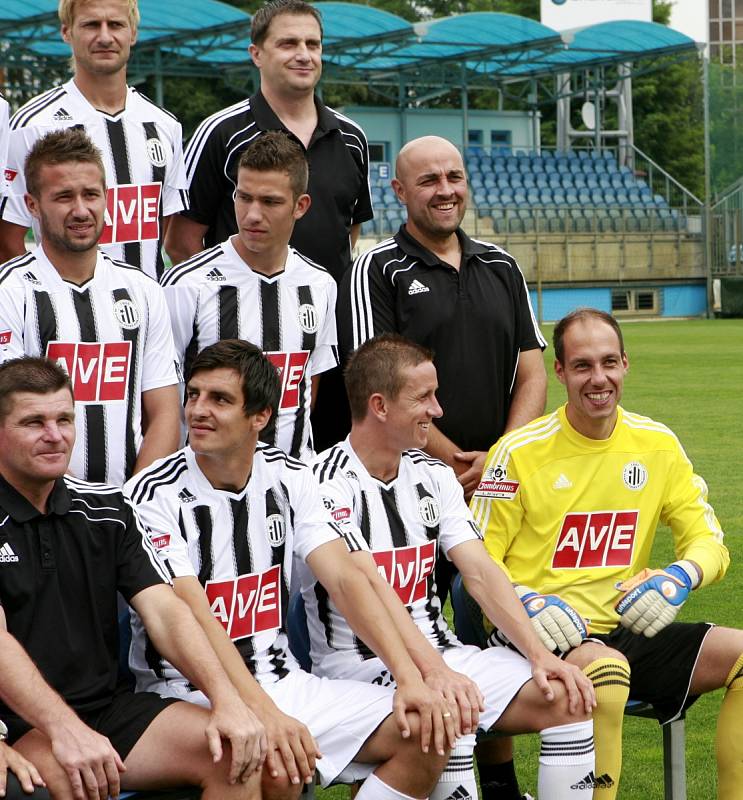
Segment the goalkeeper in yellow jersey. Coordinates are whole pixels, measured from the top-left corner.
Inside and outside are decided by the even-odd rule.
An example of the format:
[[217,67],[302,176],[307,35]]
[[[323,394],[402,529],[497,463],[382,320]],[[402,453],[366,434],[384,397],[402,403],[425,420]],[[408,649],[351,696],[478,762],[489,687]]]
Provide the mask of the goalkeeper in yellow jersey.
[[[707,499],[707,484],[694,471],[677,437],[664,425],[619,407],[628,362],[621,331],[614,317],[595,309],[579,309],[562,319],[554,329],[555,373],[568,392],[565,406],[503,436],[489,452],[483,476],[470,504],[492,558],[506,570],[544,643],[584,670],[594,683],[598,704],[594,714],[596,769],[585,781],[594,787],[594,797],[610,800],[616,796],[621,762],[621,727],[627,697],[652,703],[663,723],[672,721],[702,693],[726,687],[717,730],[718,798],[743,798],[743,631],[699,623],[673,621],[691,592],[723,577],[730,562],[720,525]],[[671,526],[677,561],[660,569],[648,564],[658,522]],[[505,643],[497,630],[492,630],[490,644]]]

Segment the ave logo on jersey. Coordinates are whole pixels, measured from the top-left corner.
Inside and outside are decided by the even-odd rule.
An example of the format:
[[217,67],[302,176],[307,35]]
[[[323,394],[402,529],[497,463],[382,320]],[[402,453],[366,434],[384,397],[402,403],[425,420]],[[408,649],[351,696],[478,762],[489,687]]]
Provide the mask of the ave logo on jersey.
[[72,381],[76,404],[99,403],[125,400],[131,361],[131,342],[87,343],[79,342],[71,343],[52,341],[47,345],[46,356],[56,362],[66,370]]
[[552,560],[552,568],[559,569],[608,567],[609,566],[627,566],[631,564],[639,514],[639,510],[621,510],[583,513],[579,512],[566,514],[560,530]]
[[280,410],[290,410],[299,408],[303,403],[304,399],[300,392],[300,386],[303,379],[310,354],[309,351],[299,351],[297,352],[269,352],[265,354],[278,371],[282,386],[282,391],[280,403]]
[[160,182],[148,184],[126,184],[110,187],[107,192],[107,203],[104,228],[99,243],[100,245],[115,244],[159,239],[159,211],[162,186]]
[[397,548],[384,551],[374,551],[373,556],[380,574],[394,589],[403,603],[409,605],[427,597],[427,580],[434,570],[436,561],[436,551],[435,542],[431,541],[423,545]]
[[205,589],[212,613],[220,622],[233,641],[280,628],[282,623],[281,617],[280,594],[281,565],[275,565],[265,572],[241,575],[234,579],[207,581]]

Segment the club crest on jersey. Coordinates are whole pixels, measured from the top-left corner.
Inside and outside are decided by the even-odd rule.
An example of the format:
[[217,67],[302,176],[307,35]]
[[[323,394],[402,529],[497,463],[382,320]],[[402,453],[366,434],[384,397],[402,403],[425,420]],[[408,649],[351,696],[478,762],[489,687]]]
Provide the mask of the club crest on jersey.
[[279,514],[272,514],[266,518],[266,530],[269,541],[272,547],[277,547],[283,544],[286,536],[285,523],[283,517]]
[[104,229],[98,243],[101,245],[118,244],[159,239],[160,230],[159,221],[160,200],[162,185],[157,182],[148,184],[125,184],[109,187],[107,191]]
[[394,588],[400,599],[404,604],[409,605],[427,597],[427,582],[434,570],[436,561],[436,553],[435,540],[423,545],[397,548],[384,551],[374,551],[373,556],[379,572],[385,581]]
[[265,354],[277,370],[281,380],[282,390],[279,410],[290,410],[299,408],[303,401],[300,391],[301,385],[309,358],[309,351],[299,351],[297,352],[269,352]]
[[265,572],[241,575],[233,579],[207,581],[204,588],[213,614],[222,625],[232,640],[237,640],[267,631],[278,629],[282,623],[281,614],[280,593],[281,565],[275,565]]
[[428,495],[420,499],[418,505],[418,511],[422,521],[426,527],[434,527],[439,524],[440,518],[440,511],[439,506],[436,500]]
[[627,566],[631,565],[639,514],[639,510],[620,510],[622,511],[574,512],[566,514],[561,525],[552,559],[552,569],[595,568],[614,566]]
[[48,343],[45,355],[65,369],[71,378],[76,404],[124,401],[126,397],[131,358],[131,342],[86,343],[80,342],[70,343],[54,341]]
[[635,491],[639,491],[646,485],[648,478],[648,471],[644,465],[636,461],[633,461],[626,464],[623,469],[622,474],[623,482],[628,489]]
[[167,162],[166,150],[158,138],[153,137],[148,139],[146,142],[146,149],[149,161],[154,167],[164,167]]
[[319,325],[318,315],[314,305],[310,303],[301,304],[298,310],[298,317],[301,330],[309,335],[317,332]]
[[131,299],[124,298],[115,302],[113,308],[114,314],[121,327],[128,330],[133,330],[139,327],[140,319],[139,311],[135,303]]

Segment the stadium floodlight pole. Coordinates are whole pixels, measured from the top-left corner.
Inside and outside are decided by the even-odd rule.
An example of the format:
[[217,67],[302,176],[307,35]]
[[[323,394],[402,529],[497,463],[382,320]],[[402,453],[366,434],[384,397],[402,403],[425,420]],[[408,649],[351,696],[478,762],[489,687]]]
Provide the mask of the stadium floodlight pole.
[[709,83],[709,53],[705,44],[700,49],[702,60],[703,97],[704,143],[704,179],[705,183],[704,224],[704,242],[706,266],[707,298],[707,318],[712,318],[714,314],[714,303],[712,269],[712,233],[711,224],[712,220],[711,207],[712,200],[711,191],[710,123],[709,104],[710,100]]

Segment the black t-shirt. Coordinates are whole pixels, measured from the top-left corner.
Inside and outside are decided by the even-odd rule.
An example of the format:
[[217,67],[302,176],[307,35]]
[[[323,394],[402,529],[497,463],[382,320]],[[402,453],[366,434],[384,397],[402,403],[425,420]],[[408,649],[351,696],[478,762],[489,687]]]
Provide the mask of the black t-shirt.
[[[127,600],[147,587],[170,581],[130,504],[119,488],[88,483],[66,476],[56,482],[48,503],[48,514],[42,514],[0,476],[0,603],[6,616],[8,631],[20,642],[47,680],[75,710],[83,712],[103,707],[111,701],[117,682],[118,657],[117,588]],[[0,717],[9,712],[0,703]]]
[[525,280],[514,258],[494,244],[471,239],[458,230],[463,260],[459,270],[444,263],[410,236],[403,225],[393,238],[385,240],[360,256],[340,284],[337,308],[339,342],[344,360],[353,349],[379,333],[393,330],[433,350],[439,385],[437,396],[444,413],[434,424],[462,450],[488,450],[502,433],[506,423],[520,352],[547,346],[532,311]]
[[[362,129],[351,120],[322,104],[315,98],[318,122],[306,153],[309,164],[309,192],[312,202],[310,209],[296,224],[290,243],[301,253],[329,270],[337,282],[351,264],[349,232],[352,225],[366,221],[373,217],[368,175],[369,171],[368,144]],[[281,122],[259,91],[254,96],[210,116],[200,124],[187,146],[185,156],[189,187],[190,209],[181,213],[197,222],[209,226],[205,238],[206,247],[220,243],[237,231],[234,212],[234,194],[240,157],[252,140],[269,130],[281,130],[298,140]]]

